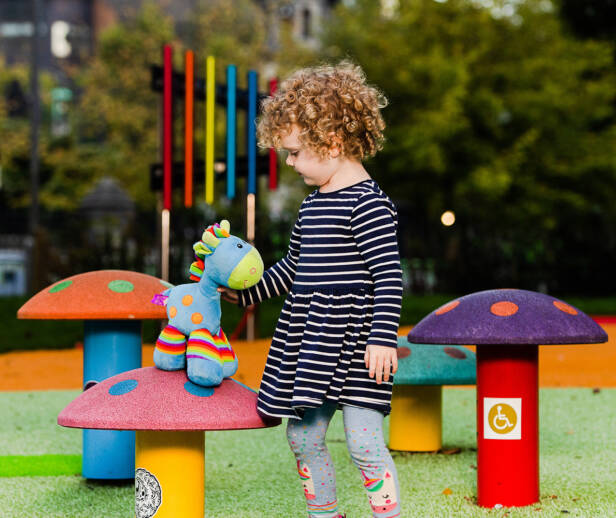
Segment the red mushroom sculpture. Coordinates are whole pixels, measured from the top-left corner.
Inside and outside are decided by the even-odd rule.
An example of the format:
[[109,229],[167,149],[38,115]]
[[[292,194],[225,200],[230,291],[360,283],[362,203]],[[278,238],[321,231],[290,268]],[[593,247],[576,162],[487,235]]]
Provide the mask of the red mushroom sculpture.
[[425,317],[409,334],[409,342],[467,345],[477,345],[477,420],[478,442],[478,504],[484,507],[529,505],[539,500],[538,405],[538,345],[599,343],[607,341],[607,334],[593,320],[579,310],[560,300],[544,294],[524,290],[506,289],[477,292],[449,302]]
[[252,429],[277,426],[281,419],[264,420],[256,411],[256,392],[231,378],[224,379],[220,386],[213,388],[196,385],[189,381],[185,371],[163,371],[151,366],[122,373],[107,379],[81,394],[60,413],[57,424],[68,427],[121,430],[136,430],[135,473],[135,509],[137,518],[148,518],[154,515],[158,518],[202,518],[205,492],[204,430]]

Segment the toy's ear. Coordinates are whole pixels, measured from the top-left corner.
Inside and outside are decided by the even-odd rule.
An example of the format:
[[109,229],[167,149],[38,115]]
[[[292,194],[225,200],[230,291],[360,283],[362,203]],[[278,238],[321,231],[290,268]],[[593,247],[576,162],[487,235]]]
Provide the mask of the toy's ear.
[[207,255],[208,255],[214,252],[202,241],[197,241],[199,242],[194,243],[193,248],[195,254],[198,258],[202,259]]
[[221,220],[220,225],[221,228],[225,231],[230,234],[230,224],[228,220]]
[[202,236],[202,241],[211,248],[215,248],[219,245],[220,241],[214,234],[208,231],[205,231]]

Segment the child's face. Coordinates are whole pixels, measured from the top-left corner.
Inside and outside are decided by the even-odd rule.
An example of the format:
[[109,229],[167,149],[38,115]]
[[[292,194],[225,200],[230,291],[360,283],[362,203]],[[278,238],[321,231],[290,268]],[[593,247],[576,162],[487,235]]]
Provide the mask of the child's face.
[[336,171],[337,167],[337,163],[336,158],[322,158],[312,150],[308,148],[299,141],[299,136],[300,132],[298,126],[293,126],[291,133],[280,140],[283,148],[288,151],[288,155],[286,159],[286,164],[294,168],[307,185],[312,185],[321,186],[327,183]]

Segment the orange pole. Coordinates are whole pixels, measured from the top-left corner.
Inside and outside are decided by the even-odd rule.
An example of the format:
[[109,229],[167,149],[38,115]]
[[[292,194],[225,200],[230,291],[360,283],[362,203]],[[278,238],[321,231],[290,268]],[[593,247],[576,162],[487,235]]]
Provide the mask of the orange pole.
[[194,126],[193,117],[194,95],[194,52],[189,50],[185,54],[185,147],[185,155],[184,160],[185,166],[184,207],[191,207],[193,202],[193,136]]

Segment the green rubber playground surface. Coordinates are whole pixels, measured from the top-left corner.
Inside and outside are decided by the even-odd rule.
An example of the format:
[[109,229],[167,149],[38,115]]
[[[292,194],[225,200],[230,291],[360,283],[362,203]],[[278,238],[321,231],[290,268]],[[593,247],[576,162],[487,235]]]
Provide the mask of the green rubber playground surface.
[[[541,501],[525,508],[487,510],[476,507],[475,390],[446,389],[444,393],[444,449],[460,452],[445,454],[394,454],[400,480],[404,517],[567,517],[616,517],[616,389],[542,389],[540,393]],[[58,412],[77,395],[79,391],[0,392],[0,517],[134,518],[133,498],[134,488],[131,483],[104,483],[83,480],[80,476],[81,431],[59,427],[55,423]],[[273,429],[206,433],[206,492],[205,515],[209,518],[262,518],[306,516],[301,487],[296,475],[294,462],[282,426]],[[328,444],[336,466],[340,508],[350,518],[364,518],[370,515],[360,478],[346,451],[341,416],[336,414],[328,433]]]

